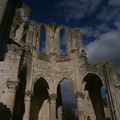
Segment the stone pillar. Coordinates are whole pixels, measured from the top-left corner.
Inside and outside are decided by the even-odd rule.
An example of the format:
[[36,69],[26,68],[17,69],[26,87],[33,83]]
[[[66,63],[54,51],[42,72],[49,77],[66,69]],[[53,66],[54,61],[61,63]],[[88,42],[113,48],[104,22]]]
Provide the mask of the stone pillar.
[[79,120],[84,120],[84,107],[83,109],[84,105],[83,101],[84,97],[84,94],[81,92],[77,92],[76,94],[77,102],[78,116]]
[[56,53],[56,46],[57,48],[56,43],[56,35],[55,37],[56,33],[55,30],[56,32],[56,27],[58,27],[54,24],[50,25],[52,26],[47,27],[47,32],[46,36],[47,34],[46,38],[47,37],[46,41],[46,45],[47,53],[50,54]]
[[25,106],[25,112],[23,118],[23,120],[29,120],[30,118],[30,110],[31,96],[31,91],[29,91],[25,93],[25,100],[24,98]]
[[44,25],[44,26],[46,30],[46,42],[45,47],[46,45],[46,51],[45,49],[47,55],[48,54],[51,52],[52,45],[51,47],[51,30],[49,25]]
[[11,112],[12,115],[13,113],[15,100],[16,90],[18,83],[19,82],[11,81],[7,81],[6,86],[6,88],[2,96],[1,97],[1,101],[0,102],[2,102],[5,106],[6,104],[7,108],[9,108]]
[[59,106],[57,110],[58,116],[58,120],[62,120],[63,108],[62,106]]
[[57,95],[55,94],[51,94],[50,97],[50,120],[56,120],[56,99]]

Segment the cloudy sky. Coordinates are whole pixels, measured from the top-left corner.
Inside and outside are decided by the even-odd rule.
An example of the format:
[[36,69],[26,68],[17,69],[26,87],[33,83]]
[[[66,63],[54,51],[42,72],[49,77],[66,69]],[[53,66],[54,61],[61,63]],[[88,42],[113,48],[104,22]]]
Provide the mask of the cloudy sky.
[[35,19],[40,22],[47,23],[54,23],[63,24],[72,27],[80,27],[83,38],[83,42],[90,62],[94,63],[102,61],[111,59],[117,67],[118,68],[120,69],[120,36],[119,38],[120,32],[120,0],[22,0],[26,3],[32,8],[32,12],[31,19]]

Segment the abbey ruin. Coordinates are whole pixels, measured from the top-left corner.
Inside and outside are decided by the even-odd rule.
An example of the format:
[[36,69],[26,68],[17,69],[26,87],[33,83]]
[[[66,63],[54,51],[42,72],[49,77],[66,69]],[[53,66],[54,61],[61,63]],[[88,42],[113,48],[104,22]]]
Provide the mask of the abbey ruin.
[[[99,64],[90,64],[87,59],[82,42],[80,28],[70,28],[63,25],[51,24],[47,24],[39,23],[34,20],[29,19],[31,11],[29,7],[23,4],[22,6],[17,6],[17,0],[0,0],[0,105],[9,110],[11,114],[11,120],[62,120],[62,104],[59,83],[64,79],[71,80],[74,90],[75,97],[77,102],[78,120],[120,120],[120,77],[111,61],[107,61]],[[61,54],[60,49],[60,31],[64,31],[66,39],[67,49],[66,54]],[[42,38],[41,29],[45,29],[46,33],[45,42],[45,48],[44,52],[41,52],[39,47],[41,43],[40,42],[40,38]],[[100,93],[102,87],[104,88],[106,97],[106,103],[104,103]]]

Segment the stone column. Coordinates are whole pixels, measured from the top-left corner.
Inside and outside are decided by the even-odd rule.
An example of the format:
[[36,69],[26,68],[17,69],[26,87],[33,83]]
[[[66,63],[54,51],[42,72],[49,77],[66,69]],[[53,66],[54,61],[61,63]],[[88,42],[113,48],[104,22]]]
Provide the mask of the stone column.
[[11,81],[7,81],[6,86],[6,88],[2,96],[1,97],[1,101],[5,106],[6,104],[7,108],[9,108],[11,112],[12,115],[13,113],[15,100],[16,90],[18,83],[19,82]]
[[44,26],[46,30],[46,42],[45,47],[46,45],[46,50],[45,50],[47,54],[49,54],[51,50],[52,46],[51,45],[51,30],[49,25],[44,25]]
[[23,118],[23,120],[29,120],[30,118],[30,110],[31,96],[31,91],[29,91],[25,93],[25,100],[24,98],[25,106],[25,112]]
[[83,101],[84,97],[84,94],[81,92],[77,92],[76,94],[77,102],[78,116],[79,120],[84,120],[84,107],[83,109],[84,105]]
[[55,94],[51,94],[50,97],[50,120],[56,120],[56,99],[57,95]]
[[63,108],[62,106],[59,106],[57,110],[58,116],[58,120],[62,120]]

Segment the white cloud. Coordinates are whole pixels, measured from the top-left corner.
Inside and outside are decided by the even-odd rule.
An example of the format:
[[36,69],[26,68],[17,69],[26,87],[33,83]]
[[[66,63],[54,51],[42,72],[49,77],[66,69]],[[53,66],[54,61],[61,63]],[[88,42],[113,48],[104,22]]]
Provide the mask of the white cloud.
[[[105,33],[109,31],[110,31],[109,25],[108,27],[107,24],[103,23],[101,24],[97,26],[95,26],[97,27],[93,29],[90,25],[90,27],[87,27],[81,28],[81,34],[84,34],[89,37],[93,37],[92,36],[96,38],[100,36],[102,34],[100,33]],[[117,22],[116,24],[118,24]]]
[[90,43],[90,44],[86,46],[86,50],[89,60],[94,63],[96,62],[100,62],[104,60],[112,60],[116,65],[120,65],[120,39],[119,34],[120,36],[120,31],[118,30],[112,30],[99,36],[99,38],[95,40],[96,41]]
[[120,15],[118,18],[114,23],[114,24],[117,28],[118,29],[120,30]]
[[[98,25],[94,30],[93,29],[89,29],[91,30],[94,32],[94,36],[97,38],[95,40],[86,46],[85,45],[87,53],[89,60],[93,63],[100,62],[106,60],[112,60],[117,66],[119,70],[120,66],[120,36],[119,38],[120,32],[120,14],[119,16],[120,9],[118,8],[111,9],[109,6],[106,6],[100,13],[98,16],[98,19],[102,21],[102,24]],[[110,27],[110,26],[114,26],[115,27]],[[111,0],[108,2],[113,1]]]

